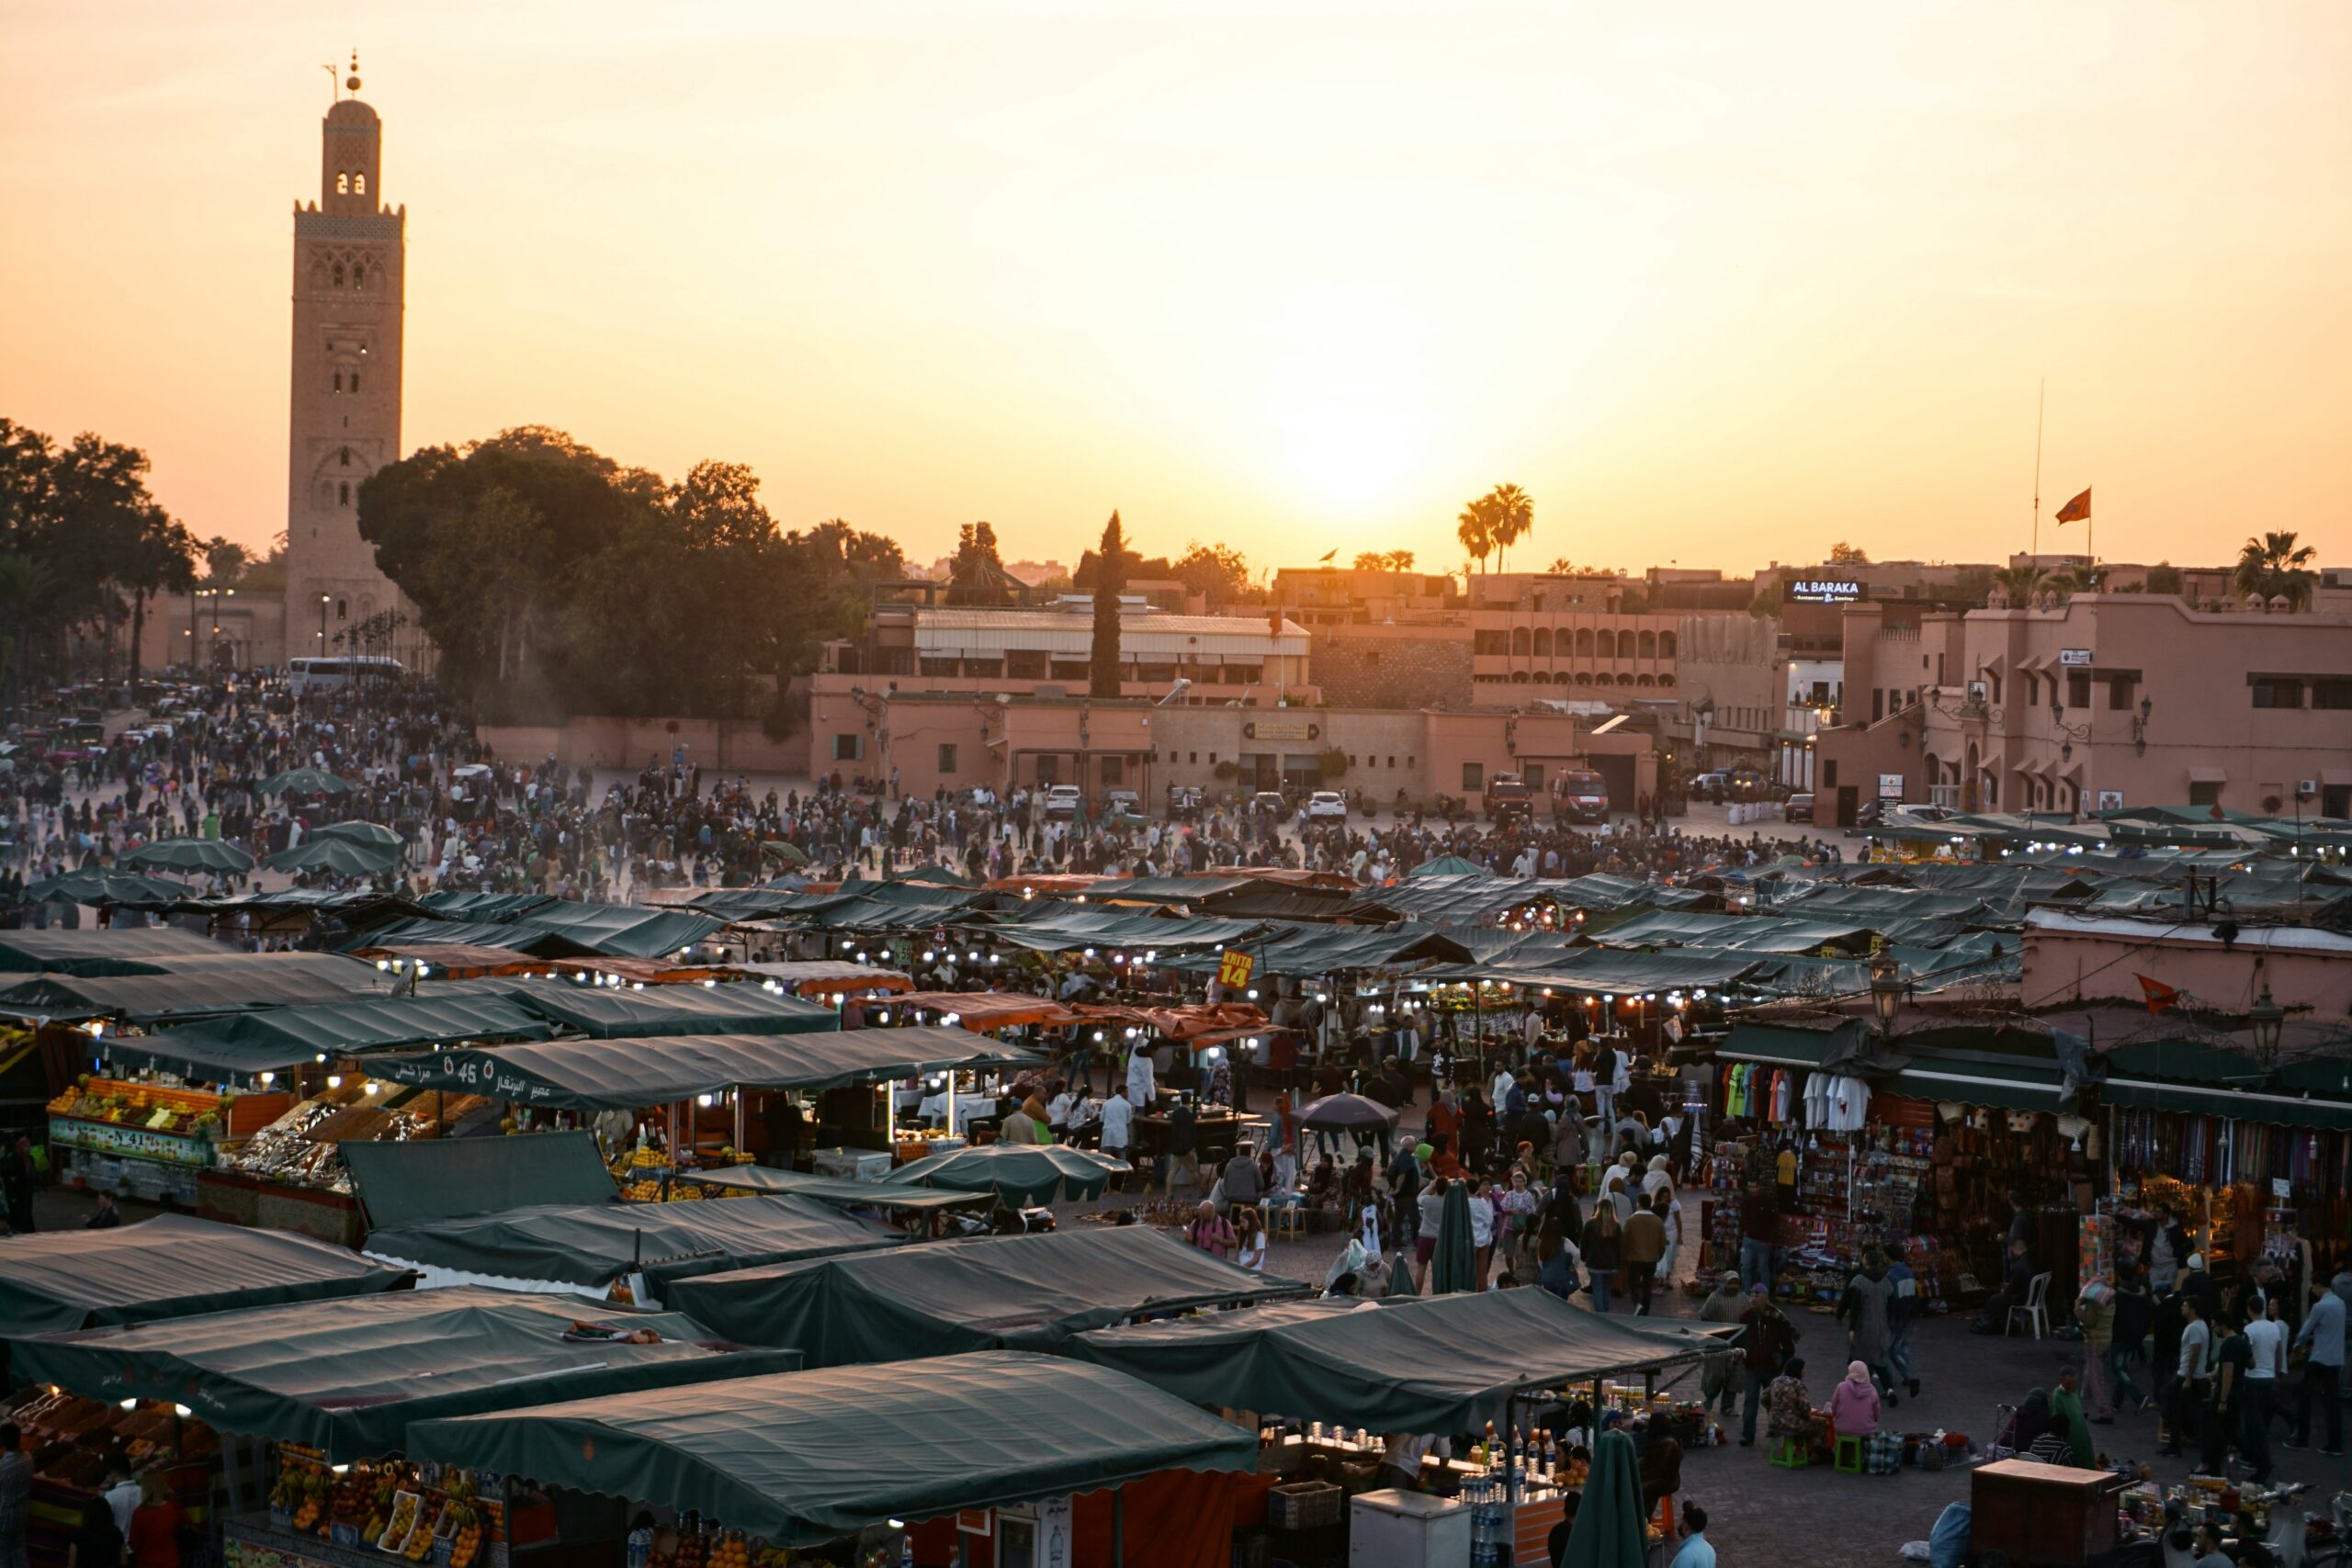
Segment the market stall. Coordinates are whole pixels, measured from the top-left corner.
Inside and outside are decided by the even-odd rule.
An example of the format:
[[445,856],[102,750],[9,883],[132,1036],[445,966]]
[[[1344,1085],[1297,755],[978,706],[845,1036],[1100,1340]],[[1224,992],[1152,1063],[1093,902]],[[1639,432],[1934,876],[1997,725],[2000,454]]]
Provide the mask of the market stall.
[[639,989],[569,980],[515,980],[507,993],[517,1005],[591,1038],[639,1038],[693,1034],[782,1035],[838,1030],[840,1019],[832,1008],[747,983],[659,985]]
[[1279,1299],[1302,1293],[1307,1285],[1239,1268],[1138,1225],[939,1243],[894,1252],[781,1265],[680,1280],[669,1295],[671,1304],[737,1338],[799,1348],[812,1366],[835,1366],[978,1349],[1052,1348],[1079,1332],[1126,1319]]
[[924,1361],[920,1378],[897,1366],[831,1368],[411,1426],[411,1456],[619,1500],[609,1536],[558,1541],[568,1563],[620,1564],[626,1515],[643,1505],[675,1521],[672,1562],[775,1562],[788,1549],[797,1562],[898,1562],[909,1534],[917,1568],[942,1568],[963,1558],[955,1542],[959,1529],[997,1543],[1001,1562],[1056,1527],[1079,1548],[1073,1561],[1124,1565],[1132,1542],[1151,1532],[1157,1562],[1173,1568],[1226,1568],[1231,1554],[1231,1495],[1215,1472],[1249,1472],[1257,1458],[1251,1435],[1117,1374],[1049,1357],[986,1351]]
[[230,1563],[334,1564],[432,1558],[453,1568],[508,1562],[510,1513],[503,1481],[399,1461],[410,1421],[785,1370],[796,1360],[788,1352],[743,1350],[714,1341],[706,1328],[676,1314],[613,1313],[580,1301],[469,1290],[387,1295],[240,1310],[23,1340],[15,1347],[17,1371],[42,1385],[14,1416],[35,1434],[40,1519],[54,1528],[105,1502],[96,1490],[111,1471],[155,1474],[175,1492],[197,1523],[225,1513],[221,1541]]

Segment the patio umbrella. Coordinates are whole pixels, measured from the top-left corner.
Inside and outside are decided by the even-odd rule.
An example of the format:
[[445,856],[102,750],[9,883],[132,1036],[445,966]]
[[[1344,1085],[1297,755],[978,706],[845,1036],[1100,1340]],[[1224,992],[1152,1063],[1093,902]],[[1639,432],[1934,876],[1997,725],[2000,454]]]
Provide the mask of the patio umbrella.
[[363,820],[349,820],[332,824],[312,829],[308,836],[312,840],[326,839],[338,840],[386,851],[397,851],[405,843],[401,835],[390,827]]
[[897,876],[897,880],[915,885],[967,888],[977,888],[978,885],[965,875],[947,867],[935,864],[926,864],[911,868]]
[[1561,1560],[1561,1568],[1643,1568],[1648,1560],[1645,1516],[1638,1478],[1638,1462],[1631,1438],[1620,1430],[1604,1433],[1593,1446],[1593,1455],[1580,1506]]
[[1408,880],[1428,877],[1461,875],[1484,875],[1486,868],[1461,856],[1447,854],[1424,862],[1405,874]]
[[810,859],[806,852],[788,840],[765,840],[762,846],[763,852],[789,865],[806,865]]
[[1064,1145],[993,1145],[961,1148],[921,1159],[900,1168],[882,1179],[886,1184],[916,1185],[970,1192],[993,1191],[1007,1204],[1032,1204],[1051,1201],[1059,1191],[1072,1199],[1099,1197],[1111,1176],[1125,1174],[1131,1168],[1125,1162]]
[[303,767],[272,776],[258,786],[260,793],[270,795],[290,793],[304,795],[348,794],[358,786],[339,775],[314,768]]
[[1299,1125],[1310,1130],[1369,1134],[1394,1127],[1400,1112],[1366,1097],[1351,1093],[1339,1093],[1310,1101],[1295,1114]]
[[1458,1179],[1450,1182],[1443,1197],[1439,1229],[1429,1268],[1429,1294],[1433,1296],[1452,1292],[1467,1292],[1476,1291],[1476,1250],[1471,1238],[1468,1185]]
[[397,859],[397,851],[390,852],[339,839],[311,839],[297,846],[268,857],[265,863],[270,870],[280,871],[326,870],[341,875],[380,875],[390,871]]
[[235,873],[249,870],[254,863],[253,855],[237,845],[218,839],[175,838],[155,840],[119,858],[118,865],[129,870],[161,869],[187,872]]
[[95,906],[157,907],[176,904],[193,897],[194,890],[183,883],[126,872],[87,868],[37,881],[25,886],[22,897],[34,903],[58,898]]

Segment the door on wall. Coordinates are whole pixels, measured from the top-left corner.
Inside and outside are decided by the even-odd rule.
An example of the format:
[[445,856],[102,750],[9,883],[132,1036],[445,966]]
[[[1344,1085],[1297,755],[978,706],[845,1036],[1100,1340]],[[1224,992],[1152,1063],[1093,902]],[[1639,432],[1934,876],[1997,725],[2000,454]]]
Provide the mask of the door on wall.
[[1857,787],[1852,785],[1839,785],[1836,791],[1836,824],[1841,828],[1851,828],[1856,825],[1859,807]]

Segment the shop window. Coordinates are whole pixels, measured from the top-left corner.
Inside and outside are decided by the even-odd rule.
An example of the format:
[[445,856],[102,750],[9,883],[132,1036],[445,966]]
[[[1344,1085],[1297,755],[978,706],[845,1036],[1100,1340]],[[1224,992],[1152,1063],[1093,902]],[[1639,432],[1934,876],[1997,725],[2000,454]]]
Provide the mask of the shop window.
[[2352,709],[2352,678],[2322,678],[2312,682],[2311,705],[2314,709],[2338,710]]
[[2115,675],[2108,679],[2107,708],[2110,711],[2129,711],[2136,705],[2136,679],[2128,675]]
[[1392,754],[1386,757],[1385,761],[1385,767],[1393,770],[1396,766],[1396,757]]
[[957,770],[957,746],[954,743],[940,743],[937,747],[937,772],[944,776],[954,775]]
[[834,736],[831,758],[836,761],[862,761],[864,756],[864,738],[862,734],[853,733],[839,733]]
[[2066,705],[2071,708],[2079,709],[2087,708],[2090,703],[2089,689],[2089,675],[2086,672],[2070,672],[2066,678]]
[[1531,792],[1543,790],[1545,780],[1544,763],[1532,761],[1524,764],[1522,770],[1523,781]]
[[2188,787],[2188,805],[2205,807],[2218,807],[2223,784],[2220,782],[2192,782]]
[[1462,764],[1462,787],[1465,793],[1479,793],[1483,787],[1483,763],[1471,761]]

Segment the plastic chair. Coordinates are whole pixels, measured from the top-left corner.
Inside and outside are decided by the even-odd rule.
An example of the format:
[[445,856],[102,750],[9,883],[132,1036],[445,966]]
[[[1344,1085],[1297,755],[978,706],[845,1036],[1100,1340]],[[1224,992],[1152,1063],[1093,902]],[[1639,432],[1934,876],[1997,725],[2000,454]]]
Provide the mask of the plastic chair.
[[1305,1208],[1303,1204],[1286,1203],[1269,1207],[1267,1213],[1267,1230],[1270,1239],[1302,1238],[1305,1234]]
[[1802,1438],[1784,1435],[1771,1438],[1768,1457],[1770,1466],[1781,1468],[1804,1468],[1810,1465],[1810,1447]]
[[1840,1436],[1836,1438],[1833,1458],[1834,1469],[1840,1473],[1860,1474],[1863,1471],[1862,1439],[1860,1436]]
[[2046,1308],[2046,1297],[2052,1277],[2051,1272],[2046,1271],[2033,1276],[2030,1280],[2025,1303],[2010,1306],[2004,1326],[2005,1333],[2013,1326],[2020,1314],[2026,1317],[2037,1339],[2044,1337],[2049,1330]]

